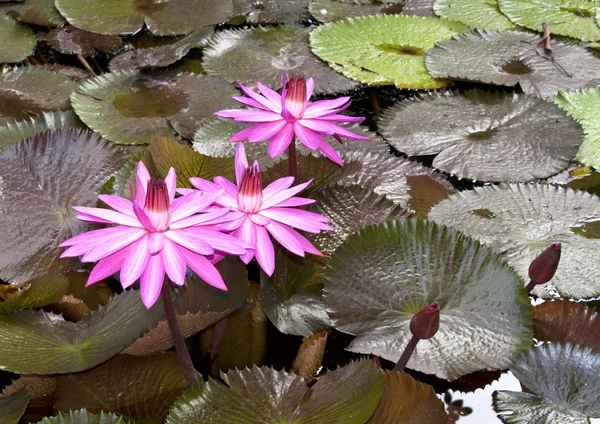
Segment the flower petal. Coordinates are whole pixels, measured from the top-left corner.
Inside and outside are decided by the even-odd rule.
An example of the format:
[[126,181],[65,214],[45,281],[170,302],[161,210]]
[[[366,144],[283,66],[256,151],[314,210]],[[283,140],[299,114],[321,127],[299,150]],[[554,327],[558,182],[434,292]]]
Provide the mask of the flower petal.
[[271,111],[257,110],[245,110],[241,109],[236,112],[232,111],[228,111],[227,115],[231,116],[224,116],[224,114],[219,115],[222,117],[233,118],[235,122],[248,124],[259,123],[271,122],[275,121],[282,120],[282,116],[279,114]]
[[[237,187],[241,186],[240,185],[243,177],[249,165],[247,159],[243,143],[239,142],[237,146],[235,156],[234,167],[235,165],[235,174]],[[235,190],[237,193],[237,188]]]
[[165,237],[171,241],[196,253],[203,255],[210,255],[214,254],[214,249],[210,245],[210,244],[200,237],[195,236],[195,234],[188,233],[183,230],[169,230],[164,233]]
[[238,81],[238,85],[243,92],[249,97],[255,100],[259,103],[266,107],[266,108],[275,112],[278,112],[276,108],[277,106],[272,101],[253,91],[249,89],[239,82]]
[[91,272],[87,282],[86,283],[86,287],[99,281],[103,280],[117,272],[121,267],[127,256],[131,253],[131,245],[103,259],[98,262]]
[[303,206],[315,203],[316,201],[317,200],[313,199],[298,197],[293,197],[286,200],[277,203],[276,205],[279,207],[294,207]]
[[318,149],[323,155],[331,160],[341,166],[343,166],[343,162],[341,158],[335,149],[328,143],[324,140],[320,145]]
[[311,118],[314,119],[329,121],[344,122],[346,123],[351,122],[353,123],[356,122],[361,122],[365,120],[365,117],[356,117],[345,115],[337,114],[333,113],[335,114],[330,114],[321,116],[317,118]]
[[262,210],[260,214],[276,221],[287,225],[293,228],[297,228],[312,233],[317,233],[323,230],[328,230],[332,228],[322,222],[329,222],[327,218],[321,215],[311,212],[293,208],[269,208],[271,209]]
[[181,197],[175,200],[171,210],[171,217],[170,226],[175,223],[185,218],[189,218],[194,214],[201,211],[209,206],[224,193],[224,190],[216,190],[211,192],[198,192]]
[[144,236],[137,243],[130,245],[131,252],[125,260],[121,269],[120,280],[123,289],[125,289],[132,285],[135,281],[139,279],[141,275],[147,267],[150,258],[150,254],[148,252],[148,237]]
[[322,140],[324,141],[323,137],[317,133],[299,123],[304,121],[299,121],[294,123],[294,131],[300,142],[310,149],[313,150],[317,149]]
[[247,216],[244,213],[243,216],[239,218],[229,222],[225,223],[221,226],[221,230],[227,232],[236,230],[241,226]]
[[115,226],[86,232],[73,237],[65,241],[58,245],[59,248],[70,246],[79,245],[88,246],[90,251],[97,243],[104,243],[105,241],[120,237],[121,233],[137,230],[136,228],[121,226]]
[[295,236],[296,231],[287,226],[283,224],[278,223],[272,220],[266,227],[269,233],[285,248],[289,251],[299,256],[304,257],[304,250],[301,244]]
[[95,262],[108,256],[128,246],[147,234],[146,229],[138,229],[136,228],[126,232],[122,232],[118,238],[113,238],[109,241],[99,244],[84,255],[81,260],[83,262]]
[[283,127],[278,133],[271,137],[268,147],[268,151],[269,155],[273,158],[278,156],[282,154],[289,146],[293,142],[294,134],[294,125],[290,123]]
[[287,121],[282,119],[277,121],[259,124],[254,126],[250,132],[248,138],[248,142],[258,142],[263,141],[270,138],[276,134],[285,127],[287,126]]
[[299,242],[302,246],[305,252],[313,254],[319,256],[323,256],[323,254],[304,237],[304,236],[297,232],[295,232],[295,236]]
[[92,217],[96,217],[102,220],[108,221],[112,223],[133,227],[143,227],[139,220],[134,217],[128,216],[116,211],[105,209],[90,207],[73,206],[73,209],[82,214]]
[[151,232],[155,231],[154,227],[150,219],[142,208],[137,199],[133,201],[133,210],[135,214],[137,219],[143,227],[147,230]]
[[265,188],[263,190],[263,202],[270,197],[277,193],[287,189],[294,183],[295,178],[290,176],[291,177],[284,177],[277,180],[270,184]]
[[312,179],[308,181],[291,188],[274,192],[268,196],[263,196],[263,201],[261,209],[266,209],[275,206],[280,206],[279,204],[284,201],[290,198],[301,191],[305,189],[313,180]]
[[[138,177],[141,184],[140,187],[137,187],[136,186],[136,190],[140,188],[141,187],[144,190],[141,190],[144,196],[144,198],[147,191],[147,187],[148,183],[151,179],[150,175],[145,164],[141,161],[139,161],[137,166],[136,175],[136,183]],[[143,203],[141,203],[142,205],[143,207]]]
[[251,222],[255,223],[257,225],[264,226],[271,222],[271,220],[270,219],[259,214],[252,214],[247,216],[253,221]]
[[207,283],[212,286],[220,289],[226,291],[228,290],[221,276],[218,271],[210,261],[203,256],[184,248],[180,248],[181,252],[188,266],[202,279]]
[[235,142],[247,140],[248,137],[253,127],[254,126],[250,126],[250,127],[245,128],[232,136],[229,140],[231,142]]
[[302,125],[311,129],[321,134],[330,135],[337,135],[345,138],[357,140],[370,140],[368,137],[362,136],[354,133],[346,129],[334,124],[322,120],[312,119],[302,119],[297,122]]
[[272,102],[271,106],[271,110],[277,113],[281,113],[281,96],[275,91],[259,82],[257,82],[257,87],[262,94],[269,100]]
[[167,190],[169,194],[169,198],[171,204],[172,203],[174,199],[176,192],[176,173],[173,167],[170,167],[170,168],[166,177],[164,181],[167,187]]
[[160,296],[165,274],[161,255],[150,256],[148,265],[142,274],[140,280],[140,292],[142,300],[146,308],[150,309],[159,297]]
[[230,208],[218,207],[217,209],[207,213],[197,214],[181,220],[169,226],[170,229],[175,230],[189,227],[199,225],[205,226],[210,225],[215,225],[237,219],[236,215],[230,216]]
[[[230,181],[225,178],[221,176],[217,176],[213,179],[217,187],[224,190],[226,195],[232,199],[236,199],[235,204],[237,206],[238,187]],[[219,201],[223,200],[222,197],[218,199]],[[241,182],[241,177],[240,180]]]
[[87,222],[101,223],[104,224],[114,224],[113,222],[105,219],[100,218],[87,214],[79,214],[75,216],[76,219]]
[[186,264],[185,259],[178,246],[167,239],[164,247],[161,252],[162,260],[163,265],[168,276],[171,281],[180,286],[184,285],[186,272]]
[[135,199],[131,199],[133,200],[137,200],[139,204],[141,204],[142,209],[145,204],[145,200],[147,191],[147,183],[146,181],[146,185],[144,185],[139,175],[136,175],[136,188]]
[[154,233],[150,233],[148,237],[148,253],[151,255],[155,255],[160,252],[163,248],[166,242],[166,238],[164,233],[156,232]]
[[[210,230],[200,227],[190,227],[185,229],[179,230],[179,233],[193,240],[201,240],[206,243],[215,250],[230,254],[237,255],[245,254],[248,249],[252,249],[254,245],[241,240],[229,234],[218,231]],[[189,249],[195,251],[197,249]]]
[[308,103],[303,116],[304,119],[316,118],[330,113],[331,110],[347,106],[347,103],[350,102],[350,97],[346,96],[331,100],[322,100]]
[[308,78],[306,81],[306,100],[309,101],[314,91],[314,82],[313,78]]
[[270,110],[255,100],[247,97],[239,96],[233,96],[232,98],[238,102],[244,104],[244,105],[256,108],[263,110]]
[[123,198],[119,196],[113,195],[100,194],[98,197],[100,200],[110,207],[123,214],[131,217],[135,217],[133,210],[133,205],[131,201],[127,199]]
[[255,226],[256,236],[256,251],[255,255],[258,263],[268,276],[272,276],[275,266],[274,249],[267,230],[263,227],[259,226]]

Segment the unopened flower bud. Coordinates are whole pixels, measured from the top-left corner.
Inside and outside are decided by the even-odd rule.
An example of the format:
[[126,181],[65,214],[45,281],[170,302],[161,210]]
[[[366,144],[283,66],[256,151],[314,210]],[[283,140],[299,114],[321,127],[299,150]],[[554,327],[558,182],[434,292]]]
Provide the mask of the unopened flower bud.
[[439,309],[437,303],[435,304],[424,307],[413,316],[410,322],[410,330],[413,335],[419,339],[430,339],[436,334],[439,328]]
[[529,277],[532,283],[536,285],[544,284],[552,279],[557,269],[561,255],[561,243],[554,243],[533,260],[529,268]]

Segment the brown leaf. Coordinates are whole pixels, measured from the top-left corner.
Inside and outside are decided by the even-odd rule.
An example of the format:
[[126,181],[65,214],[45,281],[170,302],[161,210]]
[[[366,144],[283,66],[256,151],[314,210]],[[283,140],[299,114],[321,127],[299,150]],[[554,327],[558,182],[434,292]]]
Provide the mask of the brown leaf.
[[311,378],[315,376],[322,363],[324,353],[328,334],[324,331],[323,331],[312,334],[311,336],[304,338],[297,355],[292,366],[293,371],[297,374],[303,375],[304,377]]
[[27,388],[28,393],[31,399],[23,416],[20,422],[37,422],[43,419],[43,417],[53,414],[53,408],[57,386],[56,378],[52,377],[38,376],[30,375],[32,376],[23,376],[13,382],[3,390],[2,394],[7,395],[12,394],[23,388]]
[[51,47],[60,52],[66,54],[76,54],[86,57],[93,56],[97,51],[110,52],[120,48],[122,44],[122,39],[118,36],[112,36],[88,32],[67,24],[64,26],[51,31],[41,39],[47,42]]

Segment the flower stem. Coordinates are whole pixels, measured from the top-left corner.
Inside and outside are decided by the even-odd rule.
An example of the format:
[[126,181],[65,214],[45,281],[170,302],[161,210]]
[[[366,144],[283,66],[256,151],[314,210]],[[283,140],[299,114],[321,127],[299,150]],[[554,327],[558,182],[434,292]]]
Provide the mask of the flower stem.
[[173,341],[186,378],[186,380],[189,386],[195,386],[199,384],[199,380],[179,326],[174,308],[168,281],[166,278],[161,289],[164,307],[170,333],[172,341]]
[[296,179],[297,173],[297,161],[296,152],[295,137],[290,144],[288,148],[288,153],[289,159],[288,157],[289,165],[289,174]]
[[532,281],[530,281],[526,287],[527,294],[528,293],[530,293],[536,285],[536,283]]
[[416,336],[412,336],[400,358],[395,366],[394,365],[393,371],[403,371],[407,364],[419,340]]

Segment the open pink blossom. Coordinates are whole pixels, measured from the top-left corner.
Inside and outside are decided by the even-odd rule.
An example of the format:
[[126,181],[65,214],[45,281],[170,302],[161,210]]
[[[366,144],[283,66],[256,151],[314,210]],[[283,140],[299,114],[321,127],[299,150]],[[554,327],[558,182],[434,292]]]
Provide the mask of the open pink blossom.
[[254,124],[234,135],[229,141],[238,141],[259,142],[269,139],[268,152],[273,158],[283,153],[296,136],[308,149],[321,151],[326,157],[342,166],[343,163],[338,153],[324,140],[323,135],[333,136],[341,143],[343,138],[359,140],[369,140],[368,138],[354,133],[333,123],[334,122],[362,122],[365,117],[354,117],[338,114],[350,106],[350,97],[342,97],[334,100],[308,101],[312,95],[315,83],[311,77],[307,81],[302,77],[292,75],[288,83],[284,74],[282,93],[281,95],[257,81],[257,86],[262,94],[258,94],[239,83],[240,88],[248,97],[238,96],[232,97],[238,102],[257,109],[246,110],[238,109],[217,111],[214,115],[221,117],[234,119],[236,122]]
[[115,225],[110,227],[86,232],[65,241],[58,247],[69,247],[60,257],[71,257],[82,256],[82,262],[98,262],[90,274],[86,286],[102,280],[120,270],[120,280],[123,288],[130,287],[139,277],[141,298],[148,309],[155,303],[161,292],[165,274],[177,285],[184,285],[187,265],[208,284],[223,290],[227,289],[221,276],[212,263],[224,254],[244,255],[250,246],[236,238],[220,231],[217,224],[228,221],[228,208],[201,213],[223,194],[223,190],[204,193],[195,192],[175,199],[176,187],[176,173],[172,167],[165,180],[151,179],[147,169],[140,161],[137,168],[136,192],[132,194],[133,202],[115,195],[99,195],[99,199],[114,210],[89,207],[73,207],[79,213],[76,217],[83,221]]
[[220,193],[215,199],[215,205],[231,209],[226,216],[231,220],[221,225],[222,231],[230,231],[234,235],[255,248],[240,257],[246,264],[255,256],[261,268],[271,277],[275,269],[274,249],[269,234],[273,236],[281,245],[294,254],[304,257],[305,252],[322,255],[308,240],[294,229],[298,229],[311,233],[318,233],[323,230],[333,230],[327,223],[329,219],[321,215],[294,207],[312,204],[315,200],[293,196],[309,185],[311,181],[292,187],[294,177],[282,178],[272,183],[263,190],[262,185],[262,175],[257,161],[251,167],[248,164],[243,143],[238,143],[235,160],[235,170],[237,186],[223,177],[214,177],[214,183],[201,178],[189,178],[192,185],[208,195]]

